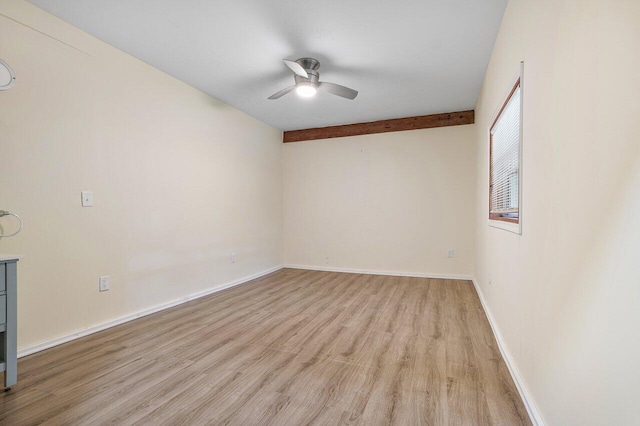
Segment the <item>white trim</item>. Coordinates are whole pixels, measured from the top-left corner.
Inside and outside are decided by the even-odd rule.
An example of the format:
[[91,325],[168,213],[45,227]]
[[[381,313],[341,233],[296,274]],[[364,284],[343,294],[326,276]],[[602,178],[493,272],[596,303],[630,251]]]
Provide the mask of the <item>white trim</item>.
[[129,315],[95,326],[54,339],[20,349],[17,354],[19,358],[75,340],[106,329],[161,311],[220,291],[254,280],[263,276],[278,271],[284,267],[280,265],[256,274],[226,283],[221,286],[198,293],[160,305]]
[[299,269],[333,272],[351,273],[375,275],[396,276],[443,279],[464,280],[472,280],[474,277],[463,275],[453,275],[429,273],[403,272],[395,271],[386,271],[342,268],[328,267],[305,265],[284,264],[284,268]]
[[535,403],[532,395],[525,383],[512,357],[505,344],[501,334],[493,317],[481,290],[475,278],[472,278],[472,281],[492,330],[500,351],[518,391],[527,411],[531,421],[534,426],[545,426],[544,421]]

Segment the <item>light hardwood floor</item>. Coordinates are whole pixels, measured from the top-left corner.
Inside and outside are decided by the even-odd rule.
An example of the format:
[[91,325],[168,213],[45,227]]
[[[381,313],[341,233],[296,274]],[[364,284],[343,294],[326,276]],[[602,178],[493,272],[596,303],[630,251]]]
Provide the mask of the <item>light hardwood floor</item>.
[[246,284],[157,313],[19,360],[19,380],[10,393],[0,394],[0,423],[10,425],[48,424],[55,425],[131,424],[338,425],[342,424],[365,425],[510,425],[531,424],[502,358],[472,283],[463,281],[366,275],[284,269]]

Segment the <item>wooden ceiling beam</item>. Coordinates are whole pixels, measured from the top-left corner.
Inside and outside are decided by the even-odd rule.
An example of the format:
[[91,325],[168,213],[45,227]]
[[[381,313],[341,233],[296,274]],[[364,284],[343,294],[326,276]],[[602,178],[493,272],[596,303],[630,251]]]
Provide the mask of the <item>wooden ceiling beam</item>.
[[283,143],[323,139],[353,136],[380,133],[441,127],[474,124],[474,110],[465,111],[410,117],[353,124],[288,131],[285,131],[283,135]]

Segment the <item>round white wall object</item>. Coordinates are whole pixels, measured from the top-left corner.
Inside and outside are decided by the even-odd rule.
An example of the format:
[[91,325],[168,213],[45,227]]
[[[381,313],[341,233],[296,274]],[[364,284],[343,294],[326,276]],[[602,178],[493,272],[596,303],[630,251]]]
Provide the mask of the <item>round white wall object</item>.
[[0,90],[8,90],[14,85],[15,79],[15,75],[13,71],[9,65],[5,62],[0,59]]

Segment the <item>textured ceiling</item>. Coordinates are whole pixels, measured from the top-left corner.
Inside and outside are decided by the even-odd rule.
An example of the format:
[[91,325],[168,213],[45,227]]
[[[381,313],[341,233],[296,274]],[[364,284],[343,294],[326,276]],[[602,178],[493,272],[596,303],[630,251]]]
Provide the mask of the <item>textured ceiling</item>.
[[[124,1],[102,0],[29,0],[34,4],[118,48],[187,83],[279,129],[289,130],[473,109],[490,56],[507,0],[407,0],[401,1],[363,0],[327,0],[314,2],[297,0],[134,0]],[[285,58],[294,60],[307,55],[321,61],[320,79],[354,88],[360,93],[353,102],[324,92],[306,100],[293,92],[277,100],[266,100],[269,95],[293,83],[292,74],[280,60]]]

